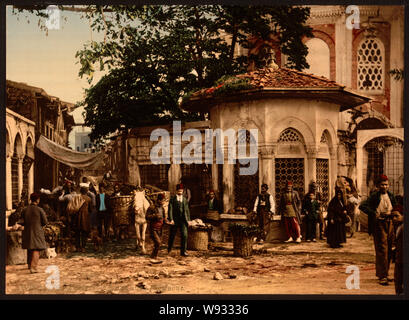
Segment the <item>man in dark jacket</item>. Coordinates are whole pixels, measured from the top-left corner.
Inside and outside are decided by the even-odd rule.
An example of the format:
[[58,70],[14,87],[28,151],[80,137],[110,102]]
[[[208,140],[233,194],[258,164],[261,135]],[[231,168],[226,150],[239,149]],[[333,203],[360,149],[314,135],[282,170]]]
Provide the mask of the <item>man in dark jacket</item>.
[[38,206],[40,199],[40,194],[34,193],[30,195],[31,204],[22,210],[22,216],[24,227],[22,235],[22,248],[27,250],[27,259],[28,267],[31,273],[36,273],[38,272],[37,268],[39,260],[41,250],[45,250],[47,247],[45,239],[44,232],[42,227],[48,223],[47,219],[46,214],[43,209]]
[[315,200],[315,195],[313,192],[309,192],[305,197],[303,201],[302,208],[302,212],[305,216],[306,228],[306,241],[309,242],[311,241],[316,242],[316,225],[319,220],[318,221],[319,215],[319,206],[318,201]]
[[389,186],[389,182],[387,176],[381,174],[378,185],[380,189],[372,193],[367,200],[362,203],[359,208],[361,211],[368,215],[368,233],[373,234],[376,257],[376,275],[379,279],[379,283],[382,285],[388,285],[388,276],[389,266],[392,256],[392,247],[394,236],[393,224],[392,221],[393,215],[391,214],[393,209],[397,204],[394,195],[388,190]]
[[268,184],[262,184],[261,189],[261,193],[257,197],[254,206],[253,212],[255,212],[257,216],[257,219],[260,230],[262,230],[261,238],[256,239],[260,242],[264,242],[266,240],[267,232],[267,227],[270,222],[275,211],[275,202],[273,196],[267,192],[268,190]]
[[181,235],[181,245],[180,250],[181,256],[188,256],[186,251],[187,247],[188,225],[188,221],[190,221],[190,214],[188,202],[186,198],[183,195],[184,186],[181,184],[176,185],[176,194],[171,198],[169,202],[168,213],[168,218],[170,226],[170,231],[168,245],[168,254],[171,251],[176,233],[179,228]]

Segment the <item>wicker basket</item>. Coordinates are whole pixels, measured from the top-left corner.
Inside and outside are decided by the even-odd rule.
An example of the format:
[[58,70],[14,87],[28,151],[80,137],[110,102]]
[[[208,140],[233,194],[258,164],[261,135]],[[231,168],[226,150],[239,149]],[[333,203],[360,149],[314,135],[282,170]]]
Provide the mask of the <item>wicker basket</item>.
[[220,215],[218,211],[210,210],[209,210],[206,215],[206,219],[209,220],[217,221],[220,220]]
[[130,225],[131,221],[131,213],[133,197],[131,196],[118,196],[110,198],[112,208],[113,208],[114,221],[114,225],[117,226],[125,226]]
[[188,236],[187,244],[187,248],[190,250],[207,251],[208,249],[208,242],[209,234],[207,230],[199,230],[189,229]]
[[236,256],[243,257],[247,257],[252,255],[253,249],[253,236],[246,236],[242,234],[234,234],[233,232],[233,247],[234,255]]

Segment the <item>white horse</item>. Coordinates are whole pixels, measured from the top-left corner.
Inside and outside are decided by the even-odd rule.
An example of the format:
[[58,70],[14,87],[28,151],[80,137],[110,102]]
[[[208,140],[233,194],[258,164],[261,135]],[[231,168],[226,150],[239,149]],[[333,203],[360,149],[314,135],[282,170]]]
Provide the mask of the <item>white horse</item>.
[[134,195],[132,208],[135,214],[135,218],[136,240],[137,247],[141,248],[141,252],[144,254],[146,253],[145,244],[145,239],[147,224],[146,217],[146,213],[150,205],[149,201],[145,198],[145,191],[138,191],[133,191]]

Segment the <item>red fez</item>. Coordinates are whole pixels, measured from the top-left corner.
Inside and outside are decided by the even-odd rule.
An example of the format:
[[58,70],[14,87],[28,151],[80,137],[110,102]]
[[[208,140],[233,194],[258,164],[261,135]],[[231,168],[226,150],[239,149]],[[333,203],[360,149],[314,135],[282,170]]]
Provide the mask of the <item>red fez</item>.
[[290,180],[289,182],[288,180],[287,185],[291,185],[292,187],[293,184]]
[[382,174],[381,176],[380,174],[380,181],[388,181],[388,177],[387,176]]
[[184,189],[184,185],[182,184],[177,184],[176,186],[176,190]]
[[41,197],[39,193],[33,193],[30,195],[30,199],[32,203],[33,202],[37,201]]

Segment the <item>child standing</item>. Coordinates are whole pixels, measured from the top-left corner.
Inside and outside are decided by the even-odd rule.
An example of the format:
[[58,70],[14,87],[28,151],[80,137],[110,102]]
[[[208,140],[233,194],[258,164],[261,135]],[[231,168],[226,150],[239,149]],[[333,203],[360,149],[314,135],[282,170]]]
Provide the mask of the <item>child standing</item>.
[[162,231],[163,224],[165,217],[165,211],[163,206],[165,202],[165,198],[163,194],[159,194],[156,203],[154,207],[150,207],[147,213],[146,219],[150,221],[149,225],[151,238],[154,243],[154,247],[150,258],[156,259],[158,255],[161,243]]
[[319,205],[317,201],[315,199],[315,195],[313,192],[309,192],[304,199],[302,206],[302,213],[305,214],[306,226],[306,241],[309,242],[311,241],[316,242],[316,227],[318,220]]

